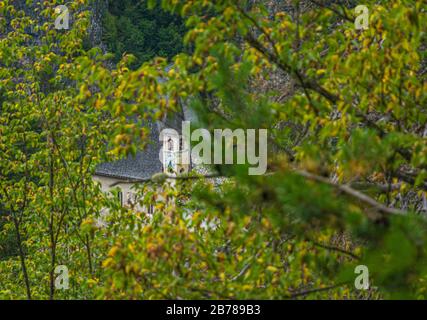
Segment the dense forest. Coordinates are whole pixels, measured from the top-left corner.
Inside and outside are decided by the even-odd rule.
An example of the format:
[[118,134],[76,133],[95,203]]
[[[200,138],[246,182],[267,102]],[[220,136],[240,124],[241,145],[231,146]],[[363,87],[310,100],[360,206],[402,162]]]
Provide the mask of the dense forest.
[[[181,0],[107,1],[88,0],[48,1],[0,0],[0,299],[393,299],[400,298],[423,299],[427,298],[427,6],[424,0],[366,0],[361,8],[352,1]],[[223,164],[226,154],[203,170],[185,172],[159,172],[147,178],[115,181],[105,191],[94,176],[99,165],[125,159],[150,149],[151,144],[151,124],[182,117],[184,107],[196,115],[191,129],[213,134],[218,129],[267,131],[266,142],[260,134],[254,137],[257,146],[242,161]],[[251,175],[251,153],[262,157],[266,149],[266,173]],[[132,184],[133,202],[123,203],[122,185]],[[232,155],[238,154],[241,141],[231,139]],[[199,150],[200,158],[211,157],[211,146]],[[57,28],[70,15],[69,28]]]
[[110,52],[114,53],[116,62],[121,59],[124,54],[129,53],[134,54],[137,58],[133,66],[138,66],[147,61],[156,57],[164,57],[170,59],[177,54],[183,51],[183,38],[185,31],[184,23],[179,15],[173,15],[156,6],[150,10],[147,6],[147,1],[133,0],[126,0],[122,1],[109,1],[107,10],[103,14],[103,24],[104,28],[103,37],[103,41]]

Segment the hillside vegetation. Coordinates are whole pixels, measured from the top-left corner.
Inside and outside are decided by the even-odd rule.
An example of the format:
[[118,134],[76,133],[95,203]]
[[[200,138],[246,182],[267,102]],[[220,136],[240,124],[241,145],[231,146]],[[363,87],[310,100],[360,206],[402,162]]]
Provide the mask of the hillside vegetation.
[[[93,1],[67,0],[73,19],[69,30],[54,29],[56,1],[0,1],[0,299],[332,299],[427,298],[427,157],[426,2],[413,0],[364,0],[369,12],[369,26],[363,30],[355,28],[356,13],[352,5],[344,6],[335,1],[207,1],[203,0],[113,1],[106,14],[104,40],[109,52],[89,45]],[[268,129],[268,167],[264,175],[248,175],[249,164],[211,165],[209,178],[195,172],[169,180],[164,174],[136,183],[140,204],[156,208],[153,217],[130,206],[120,206],[117,187],[111,194],[102,193],[92,176],[98,164],[134,154],[150,143],[147,124],[180,113],[183,102],[196,113],[198,120],[192,128]],[[357,270],[369,270],[369,284],[361,289]]]
[[124,54],[134,54],[137,59],[133,65],[138,66],[147,61],[157,56],[164,57],[170,59],[178,53],[183,51],[183,44],[182,39],[185,32],[185,27],[183,22],[179,15],[173,15],[157,7],[151,10],[147,8],[147,1],[133,0],[124,0],[122,1],[109,1],[108,8],[104,14],[103,25],[104,23],[103,40],[110,52],[114,53],[114,60],[117,61],[121,59]]

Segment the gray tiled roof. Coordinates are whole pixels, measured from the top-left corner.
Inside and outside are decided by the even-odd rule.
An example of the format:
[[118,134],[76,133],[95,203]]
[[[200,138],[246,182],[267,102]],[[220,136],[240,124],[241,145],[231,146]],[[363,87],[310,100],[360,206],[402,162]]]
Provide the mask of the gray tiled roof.
[[161,142],[159,140],[159,126],[156,124],[151,124],[149,125],[151,132],[151,140],[143,151],[137,152],[136,156],[128,156],[127,158],[112,162],[100,164],[97,168],[95,172],[96,175],[112,177],[122,179],[146,179],[157,173],[162,172],[162,164],[159,158],[159,154],[161,146]]

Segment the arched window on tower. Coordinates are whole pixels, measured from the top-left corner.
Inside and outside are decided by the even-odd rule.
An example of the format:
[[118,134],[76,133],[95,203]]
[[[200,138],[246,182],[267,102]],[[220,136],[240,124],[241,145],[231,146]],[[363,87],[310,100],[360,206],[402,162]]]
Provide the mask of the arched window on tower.
[[167,142],[167,147],[168,151],[173,151],[174,149],[173,142],[172,138],[169,138]]

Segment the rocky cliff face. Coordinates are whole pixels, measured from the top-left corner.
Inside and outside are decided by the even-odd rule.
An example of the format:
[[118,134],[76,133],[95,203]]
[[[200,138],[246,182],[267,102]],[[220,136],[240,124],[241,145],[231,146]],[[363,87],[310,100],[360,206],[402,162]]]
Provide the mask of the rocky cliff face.
[[[91,21],[91,25],[89,30],[89,34],[90,42],[92,46],[98,46],[104,48],[102,44],[102,23],[103,13],[106,8],[108,1],[106,0],[92,0],[88,8],[92,13]],[[16,9],[24,11],[26,15],[34,19],[36,19],[41,23],[48,22],[40,16],[37,12],[36,8],[43,7],[43,0],[37,0],[32,2],[32,4],[28,5],[26,0],[13,0],[12,3]],[[28,31],[33,35],[34,40],[37,44],[39,35],[33,30]],[[70,12],[70,22],[72,28],[73,16],[77,12]],[[6,32],[10,31],[10,28],[6,27]]]
[[102,35],[103,27],[102,25],[103,15],[108,5],[108,0],[94,0],[91,6],[92,15],[91,26],[89,33],[90,33],[90,38],[92,46],[98,46],[105,50],[105,47],[102,42]]

